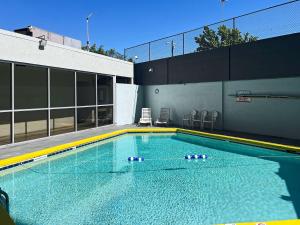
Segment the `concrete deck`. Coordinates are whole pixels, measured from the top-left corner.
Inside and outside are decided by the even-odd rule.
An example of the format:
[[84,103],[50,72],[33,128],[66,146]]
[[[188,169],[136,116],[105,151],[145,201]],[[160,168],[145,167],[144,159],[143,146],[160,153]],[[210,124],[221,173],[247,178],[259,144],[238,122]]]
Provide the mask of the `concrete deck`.
[[47,148],[83,139],[103,134],[122,129],[131,128],[136,128],[136,125],[128,125],[122,126],[112,125],[110,126],[102,127],[86,130],[70,133],[53,136],[40,139],[33,140],[14,144],[6,145],[0,147],[0,160],[24,154],[33,152]]

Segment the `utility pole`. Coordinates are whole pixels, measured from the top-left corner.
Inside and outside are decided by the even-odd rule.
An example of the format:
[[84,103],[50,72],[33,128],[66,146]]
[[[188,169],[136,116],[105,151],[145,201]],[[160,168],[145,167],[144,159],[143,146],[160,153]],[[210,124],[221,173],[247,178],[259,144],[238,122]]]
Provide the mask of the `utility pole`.
[[91,50],[90,49],[90,42],[89,27],[89,19],[92,17],[93,13],[91,13],[87,16],[86,21],[86,28],[87,42],[87,51]]

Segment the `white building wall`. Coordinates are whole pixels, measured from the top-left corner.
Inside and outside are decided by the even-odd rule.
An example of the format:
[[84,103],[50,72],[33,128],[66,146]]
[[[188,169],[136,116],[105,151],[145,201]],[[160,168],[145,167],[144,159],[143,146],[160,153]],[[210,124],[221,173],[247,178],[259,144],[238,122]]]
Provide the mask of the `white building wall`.
[[137,108],[139,108],[141,94],[140,93],[140,87],[136,85],[128,84],[116,84],[116,103],[115,105],[116,119],[115,121],[117,125],[121,125],[132,124],[135,122]]
[[9,61],[39,65],[60,68],[82,71],[115,75],[133,78],[133,63],[108,57],[101,55],[88,52],[48,41],[44,50],[39,50],[39,39],[12,32],[6,31],[0,29],[0,60]]

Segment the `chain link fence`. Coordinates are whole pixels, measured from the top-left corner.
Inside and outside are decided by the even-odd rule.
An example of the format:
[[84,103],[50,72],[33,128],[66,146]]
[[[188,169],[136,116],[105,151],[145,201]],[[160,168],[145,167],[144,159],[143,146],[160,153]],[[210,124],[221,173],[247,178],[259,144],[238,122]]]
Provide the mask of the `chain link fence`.
[[300,0],[295,0],[270,7],[222,21],[199,28],[174,35],[156,40],[132,47],[124,49],[124,59],[137,63],[175,56],[182,55],[209,49],[241,43],[265,39],[300,32]]

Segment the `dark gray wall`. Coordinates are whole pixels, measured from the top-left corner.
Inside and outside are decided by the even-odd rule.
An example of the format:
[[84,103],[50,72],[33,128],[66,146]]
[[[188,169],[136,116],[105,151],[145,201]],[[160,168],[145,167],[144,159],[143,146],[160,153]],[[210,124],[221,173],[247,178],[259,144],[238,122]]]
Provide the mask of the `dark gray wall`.
[[[168,66],[167,68],[168,59],[160,59],[162,60],[158,60],[137,64],[135,64],[134,69],[135,76],[134,77],[134,83],[136,84],[143,85],[164,84],[168,83]],[[153,71],[151,73],[150,69],[151,70]]]
[[229,80],[229,48],[221,48],[207,51],[169,58],[168,63],[168,83],[171,84],[189,83],[208,82],[218,81],[225,80]]
[[232,46],[230,50],[230,80],[245,80],[267,78],[272,78],[296,76],[300,75],[299,59],[300,55],[300,34],[296,34],[268,39],[250,43],[241,45]]
[[[179,56],[137,64],[135,64],[135,83],[141,85],[172,84],[210,82],[219,81],[260,79],[286,77],[295,76],[300,76],[300,67],[298,61],[300,57],[300,33],[262,40],[250,43],[233,46]],[[149,69],[153,70],[150,73]]]

